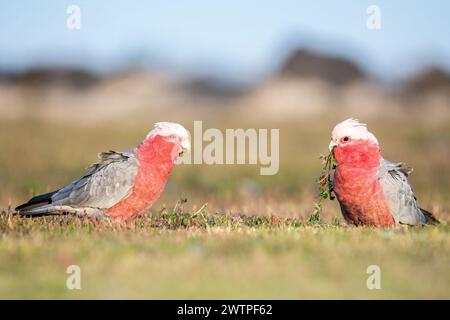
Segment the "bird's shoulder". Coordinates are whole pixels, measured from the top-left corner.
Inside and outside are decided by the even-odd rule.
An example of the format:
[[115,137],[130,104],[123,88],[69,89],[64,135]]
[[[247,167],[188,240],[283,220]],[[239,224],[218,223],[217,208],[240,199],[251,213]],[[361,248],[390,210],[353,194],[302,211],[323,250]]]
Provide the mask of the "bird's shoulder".
[[380,162],[380,165],[377,172],[377,176],[379,179],[388,174],[393,178],[396,179],[403,181],[408,180],[405,178],[408,178],[413,171],[413,168],[412,168],[408,166],[403,162],[392,162],[388,160],[384,159]]
[[138,166],[138,160],[135,152],[133,148],[129,150],[124,152],[111,150],[104,152],[98,153],[98,161],[90,166],[88,168],[87,172],[85,176],[92,175],[101,170],[112,164],[119,167],[122,165],[127,165]]

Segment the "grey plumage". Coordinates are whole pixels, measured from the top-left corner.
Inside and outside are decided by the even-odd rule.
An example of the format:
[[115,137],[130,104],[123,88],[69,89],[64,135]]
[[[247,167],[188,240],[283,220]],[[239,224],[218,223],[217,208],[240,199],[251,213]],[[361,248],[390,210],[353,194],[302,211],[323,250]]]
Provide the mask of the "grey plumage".
[[124,199],[131,193],[135,178],[137,174],[139,166],[138,160],[134,152],[120,152],[111,151],[99,153],[99,161],[91,166],[83,177],[73,182],[54,192],[32,198],[26,203],[16,208],[19,213],[25,215],[47,214],[58,213],[65,211],[77,213],[86,213],[88,214],[101,212],[101,210],[109,208]]
[[439,223],[432,215],[432,214],[420,208],[417,204],[416,198],[410,185],[407,178],[412,171],[412,170],[404,165],[404,163],[394,163],[383,159],[377,173],[377,177],[385,193],[386,198],[394,219],[397,224],[416,225],[420,225],[430,223]]

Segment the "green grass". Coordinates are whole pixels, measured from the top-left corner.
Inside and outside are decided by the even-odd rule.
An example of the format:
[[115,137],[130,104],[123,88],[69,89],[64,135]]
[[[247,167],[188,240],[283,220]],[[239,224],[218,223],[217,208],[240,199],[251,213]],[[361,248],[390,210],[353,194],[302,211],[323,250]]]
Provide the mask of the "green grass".
[[[153,213],[128,224],[111,222],[107,219],[95,220],[70,216],[29,219],[10,215],[5,212],[0,216],[0,298],[246,298],[431,298],[449,298],[450,230],[448,224],[436,227],[384,229],[342,227],[328,224],[309,225],[298,219],[219,214],[211,214],[204,208],[196,213],[182,211]],[[81,290],[67,290],[66,285],[66,268],[73,264],[81,267]],[[369,265],[378,265],[381,269],[381,290],[368,290],[366,286],[367,275],[366,270]]]

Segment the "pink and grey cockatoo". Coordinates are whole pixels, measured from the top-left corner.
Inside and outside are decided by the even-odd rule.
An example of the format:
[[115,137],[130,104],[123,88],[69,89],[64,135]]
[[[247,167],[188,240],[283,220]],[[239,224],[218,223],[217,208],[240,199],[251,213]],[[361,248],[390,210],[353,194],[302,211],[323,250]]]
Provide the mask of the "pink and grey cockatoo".
[[145,212],[159,197],[165,185],[174,166],[174,162],[183,152],[190,149],[189,132],[178,123],[160,122],[155,124],[154,128],[138,146],[126,152],[120,152],[110,151],[99,154],[99,162],[91,166],[83,177],[53,192],[34,197],[24,204],[17,207],[16,211],[23,215],[35,215],[69,213],[93,215],[107,215],[116,220],[124,220],[135,217]]
[[382,158],[378,142],[375,136],[368,130],[366,125],[355,119],[348,119],[336,125],[333,130],[329,149],[333,154],[337,165],[334,173],[333,188],[340,205],[343,216],[347,222],[356,225],[369,225],[378,227],[389,226],[397,224],[414,225],[420,225],[438,222],[431,213],[419,207],[407,178],[411,171],[402,163],[392,163]]

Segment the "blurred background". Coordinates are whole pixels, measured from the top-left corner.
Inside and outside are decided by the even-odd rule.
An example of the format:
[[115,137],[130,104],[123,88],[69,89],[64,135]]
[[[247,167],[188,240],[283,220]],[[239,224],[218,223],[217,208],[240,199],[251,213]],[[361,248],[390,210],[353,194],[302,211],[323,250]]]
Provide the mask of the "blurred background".
[[[385,159],[405,162],[415,170],[410,179],[421,206],[433,212],[442,221],[450,221],[450,1],[365,0],[317,1],[288,0],[206,1],[30,0],[12,1],[0,0],[0,213],[12,208],[36,194],[52,191],[81,176],[101,151],[129,149],[139,143],[158,121],[178,121],[192,132],[194,119],[203,121],[203,128],[258,128],[280,129],[280,166],[277,175],[260,176],[260,165],[182,165],[175,167],[161,198],[151,209],[151,216],[126,225],[111,225],[74,217],[27,219],[0,214],[0,297],[11,298],[306,298],[449,298],[449,224],[438,227],[382,230],[337,227],[341,216],[337,201],[324,201],[323,219],[331,224],[320,226],[276,226],[277,221],[295,221],[309,217],[318,194],[317,180],[323,168],[319,156],[327,153],[331,131],[336,123],[352,116],[361,119],[378,138]],[[193,214],[206,203],[209,214],[222,213],[238,222],[243,214],[265,216],[251,217],[252,227],[230,227],[229,221],[218,227],[167,229],[156,223],[160,212],[170,213],[180,197],[189,200],[177,210]],[[82,290],[66,290],[67,266],[74,264],[82,268]],[[376,264],[382,268],[382,290],[367,290],[367,266]]]
[[[190,206],[197,207],[208,201],[213,211],[304,216],[310,214],[316,191],[316,180],[321,171],[320,153],[326,153],[331,130],[337,122],[349,117],[356,117],[367,124],[379,139],[384,157],[393,161],[404,161],[416,170],[410,179],[421,204],[445,218],[450,207],[450,19],[450,3],[442,1],[244,1],[231,0],[220,2],[194,0],[177,3],[165,1],[13,1],[0,0],[0,201],[2,208],[16,205],[35,194],[52,190],[80,176],[100,151],[126,149],[137,144],[157,121],[177,121],[192,130],[193,120],[202,120],[204,128],[280,128],[280,170],[276,176],[260,176],[258,166],[206,165],[184,165],[176,168],[163,196],[152,210],[173,205],[178,198],[186,197]],[[371,29],[366,25],[372,15],[366,8],[375,3],[380,11],[380,29]],[[71,4],[79,7],[80,29],[67,28],[74,11],[66,12]],[[331,216],[338,213],[337,203],[329,202],[326,210]]]

